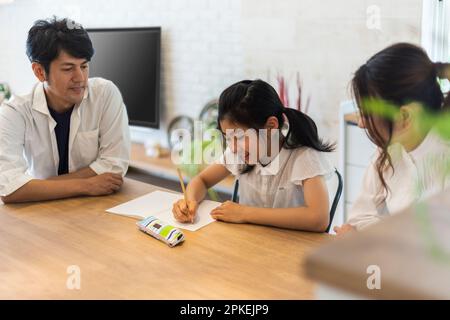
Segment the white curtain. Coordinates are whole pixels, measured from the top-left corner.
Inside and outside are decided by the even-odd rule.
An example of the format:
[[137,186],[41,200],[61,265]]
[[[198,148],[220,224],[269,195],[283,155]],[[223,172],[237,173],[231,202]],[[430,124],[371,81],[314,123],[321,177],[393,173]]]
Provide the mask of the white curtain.
[[446,62],[450,62],[450,0],[423,0],[422,31],[422,45],[427,51],[430,57],[433,61]]
[[[450,0],[423,0],[422,29],[422,47],[426,50],[432,61],[437,62],[443,62],[450,63]],[[450,92],[450,81],[446,79],[439,79],[439,81],[441,88],[444,93]]]

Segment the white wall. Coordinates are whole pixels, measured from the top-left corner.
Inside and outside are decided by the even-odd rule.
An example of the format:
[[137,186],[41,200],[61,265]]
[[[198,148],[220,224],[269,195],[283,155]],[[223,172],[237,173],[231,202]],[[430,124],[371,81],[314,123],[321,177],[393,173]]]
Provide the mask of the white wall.
[[[339,102],[350,98],[349,83],[354,71],[372,55],[392,43],[403,41],[420,44],[420,34],[422,6],[422,0],[339,0],[285,0],[281,1],[267,0],[243,0],[242,5],[242,14],[241,18],[243,30],[246,77],[265,77],[269,74],[273,80],[279,72],[287,77],[291,85],[295,86],[297,72],[299,72],[305,87],[305,98],[309,95],[311,99],[309,113],[318,123],[323,135],[337,141],[338,133],[338,120]],[[380,15],[380,29],[370,29],[374,11],[368,8],[378,8]],[[294,94],[294,87],[290,90]]]
[[[290,83],[291,101],[295,99],[294,89],[298,70],[304,84],[304,98],[311,96],[310,114],[316,121],[323,136],[337,141],[338,133],[338,103],[349,98],[348,84],[352,74],[369,56],[391,43],[401,41],[420,43],[422,0],[339,0],[177,0],[127,1],[107,0],[16,0],[13,4],[0,6],[0,81],[7,81],[16,94],[29,91],[35,80],[24,52],[24,45],[28,29],[35,20],[53,15],[72,17],[88,28],[105,27],[162,26],[162,104],[163,112],[162,127],[177,114],[197,115],[204,104],[212,98],[217,97],[226,86],[240,79],[257,77],[267,80],[276,85],[275,77],[278,73],[284,75]],[[380,11],[381,30],[374,30],[367,27],[367,8],[374,4]],[[135,138],[142,139],[150,137],[165,139],[165,135],[153,130],[144,130],[145,136],[134,134]]]
[[[178,114],[184,114],[196,117],[205,103],[211,99],[217,97],[226,86],[244,77],[239,20],[240,14],[240,1],[236,0],[213,1],[201,0],[190,1],[176,0],[167,1],[163,0],[147,1],[128,0],[124,1],[84,0],[70,1],[44,0],[16,0],[13,4],[0,6],[0,39],[5,49],[0,51],[0,81],[7,81],[16,94],[21,94],[29,91],[35,80],[25,53],[24,46],[28,30],[35,20],[56,15],[62,17],[69,16],[82,24],[85,28],[149,26],[162,26],[162,66],[161,70],[162,94],[162,129],[164,130],[168,121]],[[165,135],[155,130],[146,129],[141,131],[148,134],[144,138],[158,138],[166,141]],[[142,140],[142,136],[133,131],[135,139]]]

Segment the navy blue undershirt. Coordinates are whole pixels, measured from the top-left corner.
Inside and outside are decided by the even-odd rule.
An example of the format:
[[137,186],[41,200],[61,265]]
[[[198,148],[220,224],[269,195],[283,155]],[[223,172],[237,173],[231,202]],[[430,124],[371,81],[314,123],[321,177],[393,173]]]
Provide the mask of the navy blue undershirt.
[[58,175],[61,175],[69,173],[68,157],[69,145],[70,124],[70,120],[73,109],[73,107],[69,110],[62,113],[58,113],[49,107],[50,114],[56,122],[55,132],[57,143],[59,158]]

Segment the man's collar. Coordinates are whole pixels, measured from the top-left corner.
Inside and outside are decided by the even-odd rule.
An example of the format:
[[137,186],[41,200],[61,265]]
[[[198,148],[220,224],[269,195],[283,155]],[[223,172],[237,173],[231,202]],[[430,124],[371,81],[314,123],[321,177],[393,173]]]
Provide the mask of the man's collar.
[[40,83],[36,84],[34,92],[33,97],[32,109],[47,115],[51,115],[50,114],[48,107],[44,89],[44,85],[41,81]]

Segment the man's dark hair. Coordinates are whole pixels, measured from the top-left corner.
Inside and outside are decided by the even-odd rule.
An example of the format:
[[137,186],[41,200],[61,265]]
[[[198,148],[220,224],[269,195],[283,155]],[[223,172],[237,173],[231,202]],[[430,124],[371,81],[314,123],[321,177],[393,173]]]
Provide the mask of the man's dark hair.
[[57,58],[62,49],[72,56],[78,58],[83,58],[90,61],[94,53],[92,43],[87,32],[81,25],[76,23],[72,20],[66,18],[60,19],[54,17],[51,19],[36,21],[29,31],[26,43],[26,53],[30,61],[42,64],[47,74],[49,73],[50,63]]

